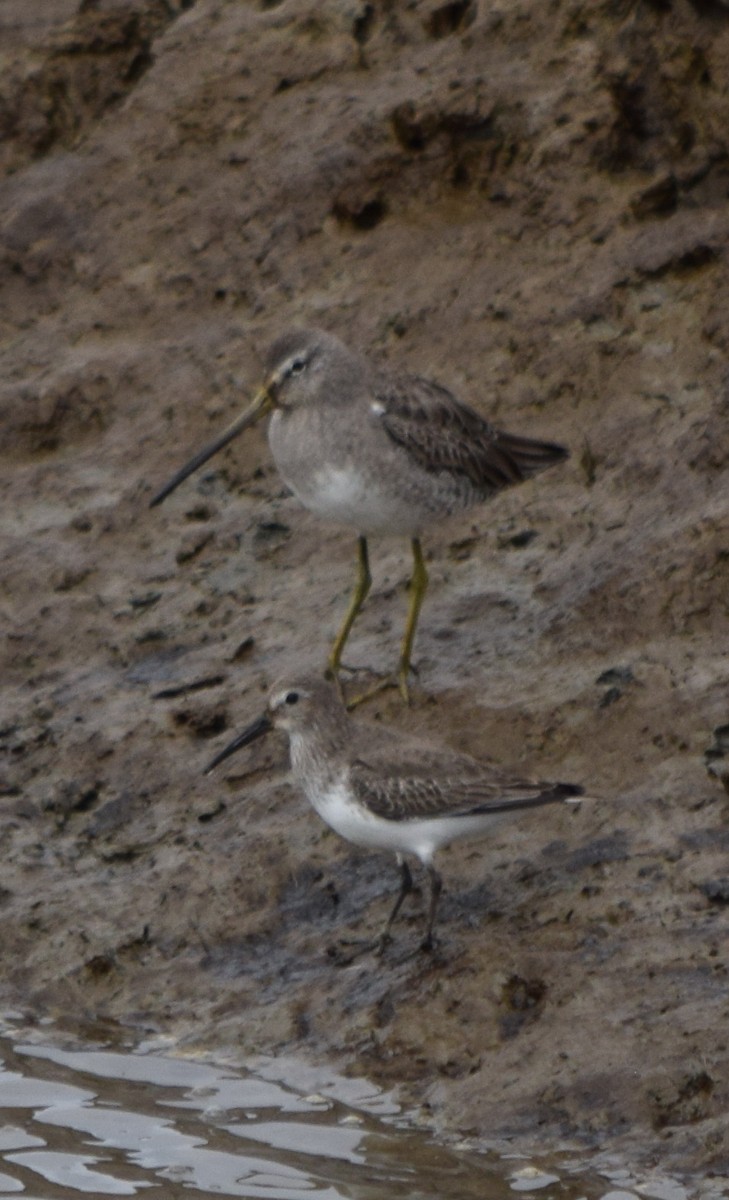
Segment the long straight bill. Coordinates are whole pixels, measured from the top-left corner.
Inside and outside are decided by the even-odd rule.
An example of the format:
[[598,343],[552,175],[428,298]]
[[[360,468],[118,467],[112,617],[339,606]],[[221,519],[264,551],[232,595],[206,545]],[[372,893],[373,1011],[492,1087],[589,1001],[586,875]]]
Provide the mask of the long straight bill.
[[255,423],[274,407],[270,392],[264,387],[256,395],[250,406],[232,422],[224,432],[206,446],[175,474],[153,498],[150,502],[150,507],[157,506],[186,479],[245,429]]
[[204,774],[208,774],[213,771],[216,766],[238,750],[268,733],[273,727],[269,714],[265,713],[251,724],[221,751],[215,757],[205,769]]

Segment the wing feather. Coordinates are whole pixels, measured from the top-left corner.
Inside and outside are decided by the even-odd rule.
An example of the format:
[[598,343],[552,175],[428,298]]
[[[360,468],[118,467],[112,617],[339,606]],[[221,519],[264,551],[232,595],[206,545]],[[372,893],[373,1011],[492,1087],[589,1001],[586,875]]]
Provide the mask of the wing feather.
[[537,807],[582,794],[582,789],[576,785],[559,783],[532,782],[511,778],[501,772],[465,759],[465,763],[474,768],[472,775],[460,771],[438,775],[415,769],[401,771],[390,766],[390,770],[386,772],[358,758],[350,768],[350,781],[356,797],[378,816],[394,821],[435,818],[442,816],[474,816]]
[[485,496],[517,483],[566,458],[569,452],[562,446],[502,432],[440,385],[417,376],[398,376],[380,380],[375,393],[378,416],[391,439],[404,448],[421,467],[430,472],[448,471],[465,476],[475,488]]

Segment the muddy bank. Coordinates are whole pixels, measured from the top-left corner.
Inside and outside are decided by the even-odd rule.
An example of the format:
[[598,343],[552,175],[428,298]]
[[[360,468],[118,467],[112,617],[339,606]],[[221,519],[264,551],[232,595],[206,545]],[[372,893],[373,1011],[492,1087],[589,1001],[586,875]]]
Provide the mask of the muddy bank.
[[[32,1012],[166,1029],[194,1043],[246,1052],[292,1050],[401,1086],[439,1128],[546,1142],[564,1136],[687,1170],[727,1172],[727,798],[702,756],[727,714],[727,205],[727,12],[718,5],[633,6],[449,4],[198,3],[118,5],[49,6],[47,28],[16,5],[5,54],[23,85],[1,95],[7,171],[0,189],[3,611],[1,940],[3,1000]],[[355,551],[351,534],[319,524],[285,494],[258,429],[154,512],[146,506],[157,485],[234,414],[257,380],[264,346],[291,322],[321,325],[396,365],[434,375],[507,428],[567,443],[570,463],[427,536],[431,584],[416,646],[419,685],[410,711],[386,694],[365,714],[548,777],[581,780],[599,798],[576,814],[534,813],[488,845],[447,852],[440,949],[432,959],[411,957],[423,896],[412,902],[386,963],[334,968],[326,950],[343,934],[371,933],[386,914],[396,877],[391,863],[339,843],[286,785],[283,745],[258,746],[213,780],[200,775],[214,748],[259,710],[266,685],[286,668],[322,662],[346,602]],[[374,591],[349,648],[354,659],[385,669],[395,659],[406,600],[407,546],[373,544]]]

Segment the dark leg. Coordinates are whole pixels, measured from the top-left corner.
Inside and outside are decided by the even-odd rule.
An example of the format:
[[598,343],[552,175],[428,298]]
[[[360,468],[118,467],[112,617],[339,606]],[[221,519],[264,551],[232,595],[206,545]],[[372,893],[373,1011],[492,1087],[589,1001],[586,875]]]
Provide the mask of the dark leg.
[[369,567],[367,540],[361,535],[358,539],[358,570],[356,584],[344,620],[334,643],[328,662],[328,673],[336,679],[337,674],[341,666],[341,659],[349,634],[369,592],[372,582]]
[[399,912],[405,898],[412,889],[412,876],[407,863],[399,854],[398,859],[401,871],[401,882],[399,891],[391,911],[382,932],[374,941],[358,939],[354,940],[341,939],[339,947],[330,947],[327,952],[329,957],[339,965],[348,965],[363,953],[374,951],[379,957],[383,954],[386,947],[391,940],[390,929]]
[[421,949],[429,951],[433,948],[433,929],[439,900],[442,889],[442,881],[440,876],[432,864],[429,864],[427,868],[430,879],[431,887],[431,891],[426,934],[421,944]]
[[408,863],[400,857],[401,879],[401,885],[393,907],[378,941],[378,953],[382,953],[387,943],[391,940],[390,931],[392,925],[399,912],[405,898],[412,889],[412,878]]
[[428,584],[428,575],[419,539],[412,538],[412,548],[414,565],[410,585],[411,593],[404,638],[402,644],[398,670],[399,689],[405,701],[409,702],[408,679],[411,667],[411,656],[419,614]]

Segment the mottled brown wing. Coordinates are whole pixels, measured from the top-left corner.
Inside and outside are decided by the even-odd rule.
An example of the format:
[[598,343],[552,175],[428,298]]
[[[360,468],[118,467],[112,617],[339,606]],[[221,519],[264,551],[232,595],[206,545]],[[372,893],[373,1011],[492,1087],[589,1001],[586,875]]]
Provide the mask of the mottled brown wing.
[[363,767],[367,767],[383,775],[395,774],[403,776],[458,776],[464,779],[479,779],[490,773],[494,780],[507,777],[493,760],[479,749],[479,759],[443,744],[405,733],[401,730],[354,720],[350,724],[352,757]]
[[509,779],[498,772],[483,771],[478,777],[464,778],[459,774],[436,776],[414,770],[406,772],[385,772],[361,760],[355,760],[350,771],[350,782],[356,797],[377,815],[392,821],[435,818],[442,816],[461,816],[494,814],[539,806],[582,794],[582,789],[572,784],[533,783]]
[[448,390],[433,382],[416,376],[401,376],[382,381],[375,394],[383,427],[391,438],[405,449],[420,466],[431,472],[448,471],[465,476],[485,496],[525,479],[568,457],[567,449],[559,445],[516,436],[498,430],[472,409],[458,401]]

